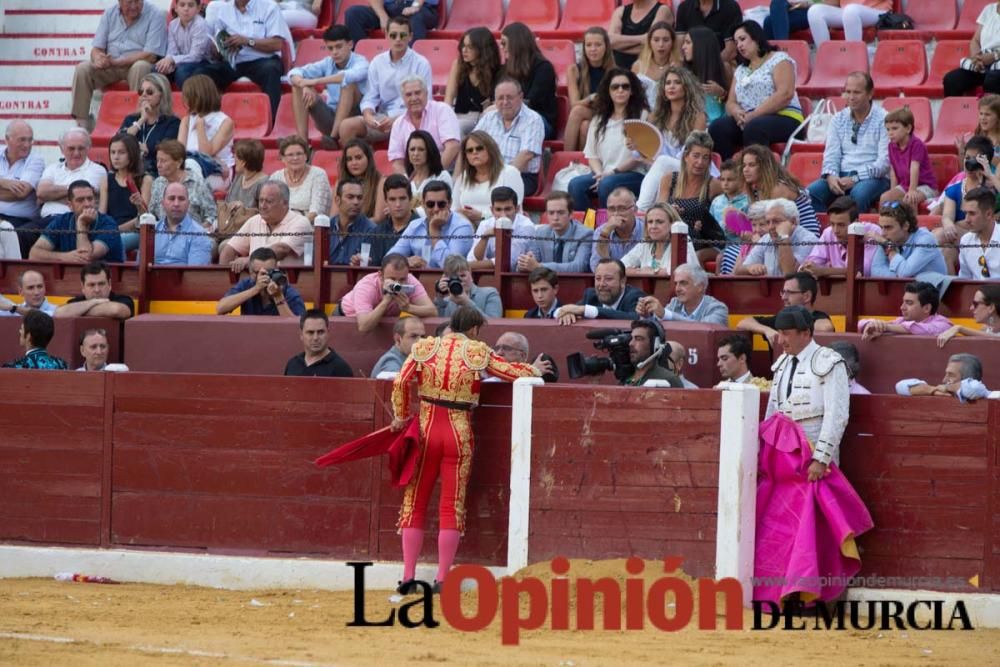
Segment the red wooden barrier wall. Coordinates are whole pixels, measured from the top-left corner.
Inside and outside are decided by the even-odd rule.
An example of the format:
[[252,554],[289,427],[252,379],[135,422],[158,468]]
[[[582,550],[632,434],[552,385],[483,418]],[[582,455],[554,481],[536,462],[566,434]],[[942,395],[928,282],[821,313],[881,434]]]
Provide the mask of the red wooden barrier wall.
[[[194,550],[222,553],[295,554],[342,558],[399,559],[395,524],[400,492],[389,487],[381,460],[319,470],[310,462],[334,445],[385,424],[389,384],[363,380],[196,375],[99,374],[0,370],[0,540],[7,542]],[[714,563],[720,393],[555,385],[539,388],[534,404],[529,558],[534,562],[558,555],[604,558],[638,554],[652,559],[675,553],[685,557],[684,570],[694,575],[709,574]],[[871,510],[877,528],[860,539],[865,574],[887,577],[979,577],[980,588],[951,586],[964,592],[1000,590],[1000,401],[961,405],[952,399],[855,396],[843,449],[843,468]],[[486,385],[474,422],[477,444],[469,501],[469,527],[459,555],[464,562],[505,563],[509,472],[510,386]],[[427,559],[433,558],[433,540],[428,540]]]

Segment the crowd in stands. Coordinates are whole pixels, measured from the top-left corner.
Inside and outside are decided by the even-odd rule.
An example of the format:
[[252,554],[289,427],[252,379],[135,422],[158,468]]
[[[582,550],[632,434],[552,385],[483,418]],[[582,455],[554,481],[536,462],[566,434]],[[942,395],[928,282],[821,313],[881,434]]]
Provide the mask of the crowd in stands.
[[[72,84],[72,115],[79,126],[62,133],[60,161],[47,165],[32,148],[33,130],[25,120],[8,122],[0,162],[0,257],[85,265],[83,296],[49,315],[96,314],[127,318],[134,307],[93,281],[100,263],[135,260],[143,215],[155,222],[155,265],[225,265],[244,276],[218,301],[218,313],[302,316],[305,356],[289,368],[311,368],[321,358],[328,375],[341,366],[324,355],[326,322],[307,307],[280,267],[309,263],[313,225],[330,219],[329,265],[378,267],[340,301],[335,315],[356,316],[359,330],[370,331],[386,315],[447,316],[466,305],[494,319],[505,315],[498,290],[475,285],[474,271],[494,267],[496,227],[512,228],[509,270],[528,275],[536,305],[526,316],[558,320],[651,318],[728,325],[728,306],[706,294],[710,275],[785,276],[784,303],[813,309],[817,277],[845,275],[849,225],[864,225],[864,276],[911,278],[897,321],[863,320],[858,330],[870,339],[886,334],[993,335],[996,295],[985,285],[972,312],[982,329],[959,326],[937,314],[940,287],[952,276],[983,281],[1000,279],[1000,234],[996,221],[1000,128],[1000,2],[982,9],[967,57],[942,79],[946,96],[983,90],[977,126],[955,140],[962,171],[939,183],[909,106],[888,111],[874,99],[877,84],[867,70],[851,72],[843,80],[844,106],[829,119],[818,178],[807,183],[785,167],[770,147],[787,142],[808,112],[796,88],[798,63],[771,42],[807,28],[818,47],[835,27],[855,42],[894,5],[890,0],[836,0],[810,4],[773,0],[763,24],[745,18],[737,0],[635,1],[615,9],[607,26],[591,26],[581,36],[578,59],[561,72],[547,59],[529,25],[509,21],[498,34],[477,26],[461,34],[449,72],[437,71],[412,43],[432,36],[443,10],[438,0],[376,0],[347,7],[342,24],[317,27],[324,0],[175,0],[169,19],[143,0],[120,0],[103,13],[87,60],[77,65]],[[248,137],[224,110],[223,94],[243,76],[267,95],[271,119],[277,123],[284,86],[290,105],[287,136]],[[138,94],[135,111],[113,121],[118,129],[96,153],[92,145],[94,92],[123,81]],[[557,136],[566,151],[582,150],[583,158],[554,186],[544,167]],[[578,304],[558,301],[559,273],[593,273],[594,285]],[[292,29],[321,35],[327,54],[314,62],[296,64]],[[630,276],[672,276],[676,296],[665,304],[626,282]],[[729,379],[745,378],[744,349],[733,340],[720,350],[719,365]],[[687,263],[671,267],[671,228],[681,222],[688,228]],[[12,315],[47,310],[31,289],[38,273],[22,274],[25,305],[11,305]],[[409,272],[413,269],[440,269],[442,276],[431,296]],[[746,318],[738,328],[775,339],[768,318]],[[393,358],[398,360],[419,333],[400,324]],[[544,218],[539,225],[524,210],[527,197],[544,200]],[[633,129],[642,125],[654,129],[658,145],[650,152]],[[556,91],[562,73],[569,104],[561,118]],[[917,218],[928,210],[941,216],[937,229],[926,229]],[[385,40],[375,56],[365,57],[357,45]],[[817,330],[828,328],[830,317],[813,310]],[[46,333],[43,327],[30,334],[37,346]],[[267,159],[275,143],[281,167]],[[875,209],[878,223],[858,219]]]

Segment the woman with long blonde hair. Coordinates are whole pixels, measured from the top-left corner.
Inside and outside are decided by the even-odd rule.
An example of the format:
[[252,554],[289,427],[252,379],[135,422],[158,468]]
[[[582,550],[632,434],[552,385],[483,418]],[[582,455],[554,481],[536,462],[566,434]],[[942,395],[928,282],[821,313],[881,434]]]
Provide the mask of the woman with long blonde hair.
[[655,106],[655,102],[659,94],[658,88],[666,69],[672,65],[680,64],[675,31],[669,23],[663,22],[658,22],[653,24],[646,36],[638,58],[631,68],[634,73],[638,76],[646,91],[648,102],[651,108]]
[[678,171],[665,174],[661,180],[657,201],[665,201],[673,205],[690,228],[689,233],[697,253],[698,261],[702,265],[714,258],[721,250],[719,243],[726,238],[719,223],[710,212],[711,200],[722,192],[720,182],[710,174],[713,144],[711,136],[706,131],[693,131],[686,139]]
[[[651,275],[670,275],[672,270],[671,263],[671,227],[673,223],[681,221],[681,217],[675,207],[667,203],[658,203],[647,209],[644,221],[643,241],[632,248],[621,260],[626,267],[626,274],[630,276]],[[688,262],[698,264],[697,257],[689,236],[688,241]]]
[[581,137],[586,137],[590,122],[593,117],[596,94],[604,75],[615,66],[610,37],[603,27],[591,27],[583,35],[583,56],[578,63],[574,63],[568,66],[566,74],[570,108],[569,114],[564,132],[564,151],[578,151],[581,146]]

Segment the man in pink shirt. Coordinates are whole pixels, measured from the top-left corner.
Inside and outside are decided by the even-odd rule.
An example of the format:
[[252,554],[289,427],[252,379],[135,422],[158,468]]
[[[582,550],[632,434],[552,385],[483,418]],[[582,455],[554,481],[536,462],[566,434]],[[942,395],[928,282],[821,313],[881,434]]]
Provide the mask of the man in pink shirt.
[[337,314],[356,317],[359,332],[365,333],[374,329],[384,316],[397,316],[404,311],[412,315],[423,318],[437,316],[436,307],[419,281],[410,274],[407,259],[400,254],[390,253],[383,258],[380,270],[376,273],[370,273],[356,283],[353,289],[340,300]]
[[307,218],[289,209],[289,192],[287,184],[277,181],[267,181],[261,186],[258,199],[259,214],[249,218],[220,251],[219,264],[228,264],[236,274],[245,268],[253,251],[261,247],[270,247],[275,253],[279,261],[288,264],[301,263],[305,242],[312,234],[312,227]]
[[884,334],[938,335],[951,327],[952,323],[942,315],[937,314],[939,299],[937,288],[928,282],[912,282],[906,285],[901,308],[901,317],[891,321],[868,319],[861,320],[857,326],[864,340],[872,340]]
[[[833,201],[828,208],[828,225],[819,237],[820,244],[815,246],[810,254],[799,268],[812,274],[816,277],[841,276],[846,275],[848,228],[851,223],[858,221],[858,207],[854,199],[848,196],[840,196]],[[865,244],[864,249],[863,273],[866,277],[870,275],[871,267],[877,246],[873,244]],[[874,223],[863,223],[866,233],[881,233],[880,227]]]
[[451,169],[459,151],[460,131],[457,116],[450,105],[430,99],[426,81],[421,76],[409,75],[400,82],[400,90],[407,110],[392,123],[387,154],[396,173],[405,174],[404,159],[406,155],[406,145],[411,133],[418,129],[427,131],[434,139],[441,154],[442,164],[445,169]]

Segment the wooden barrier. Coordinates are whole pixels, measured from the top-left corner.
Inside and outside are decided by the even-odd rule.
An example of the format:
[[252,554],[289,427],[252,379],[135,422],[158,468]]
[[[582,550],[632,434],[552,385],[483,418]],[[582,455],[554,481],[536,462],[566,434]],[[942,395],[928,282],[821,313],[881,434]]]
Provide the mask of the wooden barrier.
[[[223,266],[157,266],[147,263],[141,266],[134,264],[112,265],[112,283],[116,291],[135,297],[140,313],[147,312],[152,301],[217,301],[239,278]],[[902,299],[903,287],[910,279],[867,279],[854,276],[863,256],[862,237],[853,237],[848,249],[848,278],[821,278],[817,307],[831,314],[847,316],[847,330],[853,330],[862,316],[897,314]],[[313,265],[286,267],[290,281],[301,292],[304,299],[321,307],[338,302],[364,274],[377,269],[326,265],[329,228],[317,227],[314,232]],[[774,313],[780,306],[781,277],[713,276],[707,292],[725,302],[733,314]],[[27,268],[39,270],[45,277],[49,295],[74,295],[79,293],[79,271],[72,265],[24,261],[0,261],[0,293],[16,293],[17,276]],[[498,261],[492,271],[476,272],[477,284],[499,288],[505,308],[511,310],[527,310],[534,307],[526,274],[507,272],[508,265]],[[965,317],[978,283],[973,281],[954,281],[942,301],[941,313],[950,317]],[[560,298],[565,303],[578,301],[593,283],[592,274],[560,274]],[[672,296],[673,288],[670,276],[633,278],[628,282],[665,301]],[[150,225],[141,225],[140,229],[142,257],[153,258],[154,235]],[[416,270],[415,274],[430,291],[440,275],[439,270]],[[686,248],[685,235],[672,234],[673,262],[683,260],[682,251]],[[496,230],[501,256],[508,256],[510,240],[509,230]]]
[[[311,461],[335,445],[387,424],[388,383],[368,380],[209,375],[117,374],[0,370],[0,465],[0,542],[395,560],[400,556],[395,527],[400,491],[388,486],[383,461],[373,459],[320,470]],[[719,431],[719,392],[540,386],[533,411],[529,535],[530,561],[561,555],[591,558],[684,556],[684,570],[695,576],[710,574],[713,563]],[[978,586],[952,583],[953,591],[1000,591],[1000,401],[961,405],[952,399],[855,396],[842,452],[843,468],[872,512],[876,528],[859,539],[866,577],[979,577]],[[505,564],[510,461],[510,386],[487,384],[473,424],[477,443],[468,503],[468,531],[459,553],[460,560],[495,565]]]
[[[126,362],[132,370],[171,373],[281,374],[289,358],[302,351],[296,320],[270,317],[231,317],[221,318],[197,316],[143,315],[126,321],[125,328],[128,345]],[[561,372],[560,381],[569,382],[565,358],[577,350],[587,355],[602,355],[585,336],[587,332],[599,328],[630,326],[628,321],[586,321],[570,327],[561,327],[549,321],[504,319],[492,321],[483,329],[482,338],[491,344],[505,331],[521,332],[529,339],[532,358],[543,351],[555,358]],[[383,321],[375,330],[366,334],[359,333],[354,318],[333,318],[330,322],[330,344],[349,364],[359,377],[367,377],[378,358],[393,345],[392,330],[394,318]],[[716,358],[717,342],[733,332],[714,325],[671,324],[667,325],[669,335],[689,348],[689,361],[685,373],[687,378],[704,388],[719,382]],[[613,375],[608,373],[600,378],[579,381],[615,384]],[[426,328],[430,334],[441,318],[426,320]]]

